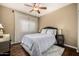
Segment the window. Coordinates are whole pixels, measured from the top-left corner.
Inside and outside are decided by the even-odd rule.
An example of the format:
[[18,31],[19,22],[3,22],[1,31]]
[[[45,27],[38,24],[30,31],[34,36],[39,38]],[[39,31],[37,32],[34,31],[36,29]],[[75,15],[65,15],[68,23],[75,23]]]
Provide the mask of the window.
[[22,38],[25,34],[37,32],[38,28],[38,18],[33,17],[19,12],[15,12],[15,40],[16,42],[20,42]]

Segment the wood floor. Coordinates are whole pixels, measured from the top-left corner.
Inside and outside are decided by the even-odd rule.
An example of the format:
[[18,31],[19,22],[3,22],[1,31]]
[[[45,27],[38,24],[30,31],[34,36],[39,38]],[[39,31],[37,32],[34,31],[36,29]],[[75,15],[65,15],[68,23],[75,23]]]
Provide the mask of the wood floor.
[[[10,55],[13,56],[29,56],[29,54],[22,48],[20,44],[15,44],[17,45],[12,45],[11,50],[11,51]],[[79,53],[76,52],[76,50],[68,47],[65,47],[65,52],[64,50],[63,56],[79,56]]]
[[16,45],[12,45],[11,48],[10,55],[13,56],[30,56],[22,47],[20,44],[14,44]]

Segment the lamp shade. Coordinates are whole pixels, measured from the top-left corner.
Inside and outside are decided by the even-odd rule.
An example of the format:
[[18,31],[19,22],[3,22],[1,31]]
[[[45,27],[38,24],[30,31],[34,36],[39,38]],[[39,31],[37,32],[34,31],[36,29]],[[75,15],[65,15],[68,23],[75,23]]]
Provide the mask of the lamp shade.
[[62,35],[60,34],[62,34],[62,29],[58,29],[58,34]]
[[0,24],[0,28],[3,28],[2,24]]

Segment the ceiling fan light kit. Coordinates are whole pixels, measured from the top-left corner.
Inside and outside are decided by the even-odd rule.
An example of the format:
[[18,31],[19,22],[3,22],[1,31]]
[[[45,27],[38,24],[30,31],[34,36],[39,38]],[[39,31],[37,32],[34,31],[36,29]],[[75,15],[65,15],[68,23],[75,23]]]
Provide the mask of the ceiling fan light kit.
[[46,7],[40,7],[40,3],[33,3],[33,5],[32,6],[27,4],[24,4],[24,6],[32,7],[32,11],[31,9],[30,12],[35,11],[39,14],[40,14],[40,11],[41,9],[46,10],[48,8]]

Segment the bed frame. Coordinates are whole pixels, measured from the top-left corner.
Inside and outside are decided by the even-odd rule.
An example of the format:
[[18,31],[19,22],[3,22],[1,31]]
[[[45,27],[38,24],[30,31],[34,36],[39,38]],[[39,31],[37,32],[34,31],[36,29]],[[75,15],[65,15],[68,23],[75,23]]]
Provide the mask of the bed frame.
[[45,29],[55,29],[56,31],[56,36],[58,33],[58,28],[53,27],[49,26],[47,27],[42,28]]

